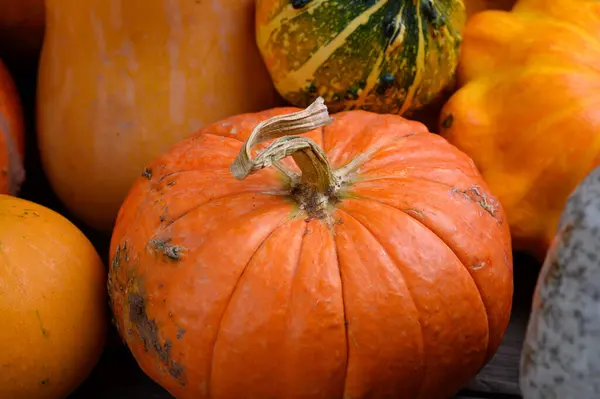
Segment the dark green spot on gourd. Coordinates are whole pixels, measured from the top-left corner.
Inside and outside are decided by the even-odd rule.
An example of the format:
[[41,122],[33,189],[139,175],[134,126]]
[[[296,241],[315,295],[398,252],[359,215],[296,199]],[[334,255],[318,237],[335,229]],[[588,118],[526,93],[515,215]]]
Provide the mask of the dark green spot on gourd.
[[376,89],[378,94],[384,94],[387,90],[393,86],[395,82],[395,78],[393,74],[388,72],[381,75],[379,79],[379,84]]
[[387,19],[384,19],[384,35],[387,37],[391,38],[393,37],[396,30],[396,20],[393,16],[391,20]]
[[309,4],[312,0],[291,0],[291,4],[294,9],[299,9],[303,8]]
[[427,22],[432,26],[437,29],[438,29],[445,25],[446,21],[442,14],[436,8],[431,0],[422,0],[421,5],[421,13],[424,17],[426,22]]
[[448,114],[443,120],[441,124],[442,128],[447,129],[451,128],[454,119],[453,114]]
[[346,94],[345,99],[350,100],[356,100],[358,97],[358,92],[360,89],[360,88],[356,86],[349,89]]

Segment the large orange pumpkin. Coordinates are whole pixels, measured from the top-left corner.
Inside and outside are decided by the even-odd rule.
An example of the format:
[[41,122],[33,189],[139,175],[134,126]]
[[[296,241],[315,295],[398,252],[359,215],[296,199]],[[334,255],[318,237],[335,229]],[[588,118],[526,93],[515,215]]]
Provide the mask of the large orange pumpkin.
[[52,210],[28,201],[5,195],[0,195],[0,326],[0,399],[64,399],[88,376],[102,353],[108,322],[106,303],[106,271],[95,249],[86,237],[69,221]]
[[[120,211],[112,237],[109,288],[115,319],[124,339],[144,371],[178,398],[447,398],[471,378],[497,350],[509,320],[512,290],[512,260],[510,238],[503,210],[491,194],[469,158],[419,123],[393,115],[380,115],[360,110],[337,113],[331,124],[325,107],[320,99],[306,110],[291,115],[292,107],[235,116],[209,126],[179,144],[150,164],[134,185]],[[264,150],[252,160],[255,146]]]
[[458,76],[460,88],[442,109],[440,133],[473,159],[493,192],[506,209],[515,249],[529,251],[542,260],[555,233],[559,217],[569,195],[577,185],[600,161],[600,114],[598,107],[600,80],[598,61],[600,54],[600,2],[577,0],[520,0],[511,12],[486,11],[472,17],[465,30]]
[[130,0],[126,1],[82,0],[47,0],[46,5],[47,26],[39,73],[37,124],[43,165],[53,188],[72,214],[96,229],[110,231],[122,200],[144,166],[174,143],[194,132],[204,125],[238,113],[256,111],[274,106],[280,100],[271,82],[254,40],[254,0],[212,0],[196,1]]
[[9,72],[0,60],[0,194],[11,194],[16,195],[19,191],[20,187],[24,180],[25,174],[23,163],[24,151],[24,125],[22,108],[18,92]]

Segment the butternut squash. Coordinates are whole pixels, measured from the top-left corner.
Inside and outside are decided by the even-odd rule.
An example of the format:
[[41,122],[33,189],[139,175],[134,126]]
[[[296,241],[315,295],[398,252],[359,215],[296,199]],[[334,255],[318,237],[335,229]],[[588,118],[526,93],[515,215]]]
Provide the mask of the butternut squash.
[[38,137],[43,167],[55,192],[74,216],[96,229],[109,231],[122,201],[136,177],[141,174],[146,164],[173,144],[207,124],[231,115],[273,107],[280,102],[254,41],[254,0],[111,0],[48,0],[46,4],[46,32],[39,69],[39,86],[37,96]]

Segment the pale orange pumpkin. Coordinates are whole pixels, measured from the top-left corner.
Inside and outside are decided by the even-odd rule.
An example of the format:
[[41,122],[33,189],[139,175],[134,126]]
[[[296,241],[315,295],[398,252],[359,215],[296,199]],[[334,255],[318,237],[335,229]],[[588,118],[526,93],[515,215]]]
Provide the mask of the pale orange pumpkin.
[[202,1],[124,0],[47,0],[46,5],[47,26],[39,72],[37,123],[42,163],[53,188],[72,214],[94,228],[110,231],[120,205],[130,187],[145,165],[170,146],[206,124],[237,113],[256,111],[273,106],[280,101],[271,82],[254,40],[254,0],[206,0]]
[[18,194],[20,187],[24,180],[25,176],[25,172],[23,164],[25,140],[24,135],[24,124],[22,107],[17,89],[9,72],[0,59],[0,194]]
[[0,326],[0,399],[64,399],[89,375],[102,353],[108,324],[108,313],[106,307],[106,274],[104,266],[90,241],[68,220],[54,211],[35,203],[7,195],[0,195]]
[[116,325],[143,370],[179,399],[252,398],[367,398],[446,399],[468,382],[498,349],[509,319],[512,299],[512,258],[509,230],[502,210],[469,158],[439,136],[429,133],[423,125],[395,115],[383,115],[359,110],[336,113],[331,122],[321,100],[304,111],[286,107],[235,116],[210,125],[157,158],[136,181],[120,211],[112,237],[109,288]]

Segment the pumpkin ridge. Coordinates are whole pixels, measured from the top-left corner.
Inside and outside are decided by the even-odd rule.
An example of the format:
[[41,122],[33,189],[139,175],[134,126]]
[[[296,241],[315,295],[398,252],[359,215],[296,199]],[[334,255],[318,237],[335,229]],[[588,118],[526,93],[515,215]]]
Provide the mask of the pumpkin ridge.
[[346,357],[346,362],[344,370],[343,387],[343,392],[345,392],[346,383],[348,376],[348,371],[350,363],[350,346],[348,328],[347,310],[346,306],[344,285],[343,281],[342,272],[342,267],[339,255],[339,250],[337,241],[335,238],[335,232],[331,229],[329,230],[333,236],[333,241],[336,260],[340,281],[340,287],[342,303],[344,326],[345,339]]
[[[241,143],[245,142],[244,141],[237,137],[230,135],[221,135],[213,133],[208,132],[204,131],[207,129],[203,129],[201,133],[199,134],[203,135],[207,135],[216,137],[220,138],[231,139]],[[191,137],[192,141],[194,138],[195,137]]]
[[[191,208],[172,219],[168,221],[163,225],[163,229],[170,227],[176,222],[181,219],[187,216],[191,213],[199,210],[203,207],[207,205],[217,206],[222,206],[224,201],[246,195],[250,194],[255,195],[263,195],[278,196],[282,198],[290,198],[289,195],[266,194],[259,192],[249,191],[247,192],[239,192],[235,194],[231,195],[227,195],[220,197],[216,198],[212,198],[206,201],[196,205],[192,206]],[[269,204],[266,208],[273,207],[277,207],[281,205],[277,205]],[[216,201],[222,201],[221,203],[215,204]]]
[[[285,219],[271,231],[265,237],[259,244],[254,252],[250,256],[232,289],[224,307],[221,316],[220,316],[211,352],[211,366],[208,370],[206,393],[206,397],[210,397],[211,393],[212,379],[215,355],[214,357],[215,350],[219,337],[224,316],[227,312],[233,297],[238,288],[243,277],[253,259],[259,251],[278,229],[287,223],[290,219]],[[300,257],[298,255],[298,263]]]
[[[369,178],[368,175],[364,179],[362,175],[359,179],[355,180],[357,184],[363,182],[378,182],[382,180],[404,180],[406,181],[419,179],[417,180],[427,181],[436,184],[438,184],[451,189],[456,189],[456,187],[444,182],[436,180],[423,177],[415,177],[407,176],[409,177],[391,175],[387,176],[380,176]],[[374,172],[378,169],[373,169]],[[443,170],[448,170],[447,168]]]
[[[468,274],[472,280],[476,288],[484,308],[486,312],[486,319],[488,327],[488,342],[486,350],[486,353],[489,353],[490,338],[490,334],[491,328],[490,321],[488,315],[488,310],[480,288],[472,274],[470,268],[461,261],[460,257],[448,242],[444,238],[439,235],[433,230],[427,226],[413,215],[382,200],[378,200],[373,198],[367,197],[360,197],[359,199],[362,201],[372,201],[377,202],[383,205],[403,213],[423,226],[423,228],[429,231],[433,234],[448,248],[452,251],[461,264],[466,270]],[[483,363],[485,364],[485,358]]]
[[[459,193],[464,195],[469,201],[478,205],[499,224],[503,222],[502,218],[497,217],[496,213],[499,209],[497,207],[497,199],[487,193],[479,196],[483,199],[479,200],[470,196],[469,191],[476,195],[480,194],[479,189],[483,188],[479,185],[475,185],[468,188],[461,189],[455,186],[439,181],[422,177],[421,176],[415,177],[385,176],[387,177],[379,177],[371,179],[359,180],[355,180],[355,185],[365,182],[372,183],[384,180],[403,181],[412,183],[416,180],[425,181],[440,185],[444,187],[450,188],[452,193]],[[393,207],[393,206],[369,196],[365,196],[351,191],[350,193],[354,198],[369,199],[378,202],[380,202]],[[496,200],[488,202],[489,198]]]
[[[387,249],[376,235],[366,225],[347,210],[337,208],[338,211],[345,214],[352,219],[374,238],[377,243],[402,276],[404,281],[412,303],[416,310],[417,308],[413,293],[406,281],[403,271],[392,256],[389,253]],[[419,387],[419,394],[424,387],[425,377],[427,369],[426,363],[423,362],[422,378]],[[421,334],[421,339],[423,343],[425,342],[425,336],[422,325],[419,321],[419,323]],[[347,368],[350,363],[350,352],[348,349],[347,358]],[[346,323],[347,343],[349,347],[348,332],[347,333],[348,323]],[[425,343],[423,345],[423,356],[425,353]],[[340,264],[340,279],[342,273]]]

